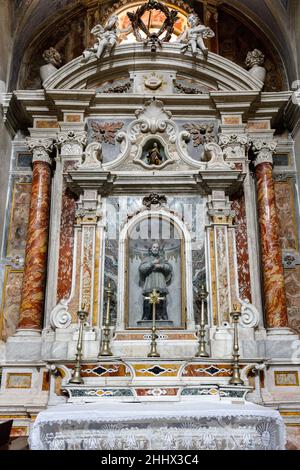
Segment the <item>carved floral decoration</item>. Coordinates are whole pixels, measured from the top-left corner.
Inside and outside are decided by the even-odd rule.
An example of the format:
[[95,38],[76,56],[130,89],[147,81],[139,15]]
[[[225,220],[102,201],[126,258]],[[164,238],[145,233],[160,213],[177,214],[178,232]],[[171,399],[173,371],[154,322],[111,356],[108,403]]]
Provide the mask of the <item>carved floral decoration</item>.
[[183,127],[191,134],[193,142],[193,146],[196,147],[215,141],[214,125],[212,124],[200,124],[190,123],[188,124],[184,124]]
[[100,123],[92,120],[91,124],[91,128],[93,132],[92,136],[92,140],[98,142],[103,143],[107,143],[113,145],[115,145],[115,138],[118,131],[123,128],[124,124],[123,122],[112,122]]

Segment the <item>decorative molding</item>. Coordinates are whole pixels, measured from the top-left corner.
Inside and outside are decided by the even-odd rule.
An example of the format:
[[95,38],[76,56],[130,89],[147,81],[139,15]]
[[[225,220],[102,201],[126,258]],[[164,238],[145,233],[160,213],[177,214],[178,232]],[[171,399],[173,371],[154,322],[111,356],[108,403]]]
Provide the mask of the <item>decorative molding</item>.
[[152,193],[147,196],[144,197],[142,202],[145,207],[150,210],[151,208],[161,206],[167,203],[167,199],[166,196],[157,194],[158,193]]
[[92,136],[92,140],[101,143],[105,143],[115,145],[115,141],[118,130],[119,132],[124,126],[124,122],[98,122],[94,120],[90,122],[90,126],[93,132]]
[[183,128],[187,130],[190,134],[192,138],[193,142],[193,146],[196,147],[210,143],[215,141],[216,137],[215,133],[214,132],[214,123],[210,124],[208,124],[187,123],[183,125]]

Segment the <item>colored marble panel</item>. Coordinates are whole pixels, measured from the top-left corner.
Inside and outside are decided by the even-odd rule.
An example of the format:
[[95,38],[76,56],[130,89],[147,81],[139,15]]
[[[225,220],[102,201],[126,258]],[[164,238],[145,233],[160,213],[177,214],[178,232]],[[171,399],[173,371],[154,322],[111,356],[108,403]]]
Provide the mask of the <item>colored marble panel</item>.
[[11,215],[7,247],[7,256],[12,257],[18,254],[23,254],[25,250],[26,244],[28,224],[31,195],[32,187],[31,183],[15,182],[13,189],[13,199],[11,211]]
[[218,308],[219,320],[221,324],[229,321],[229,316],[230,308],[228,296],[229,292],[228,291],[229,287],[228,283],[229,279],[228,278],[227,253],[227,246],[226,227],[221,226],[219,227],[215,227],[216,246],[217,256],[217,290]]
[[277,212],[275,200],[275,192],[272,171],[272,165],[269,163],[263,163],[256,166],[257,188],[257,194],[261,245],[261,252],[263,268],[263,279],[265,307],[266,318],[268,327],[286,327],[288,322],[284,278],[281,249],[279,237]]
[[182,377],[206,377],[210,378],[219,377],[230,377],[232,374],[232,366],[228,364],[213,364],[188,364],[184,369],[182,373]]
[[251,302],[252,301],[251,294],[250,271],[249,263],[248,244],[247,224],[246,219],[246,211],[244,194],[233,201],[232,208],[235,212],[236,240],[236,250],[238,269],[238,273],[239,295],[241,299],[247,299]]
[[31,388],[32,378],[32,374],[28,373],[20,374],[22,373],[8,373],[7,376],[6,384],[6,388],[27,389]]
[[82,262],[81,285],[81,303],[84,303],[86,311],[90,311],[91,307],[92,290],[93,282],[94,269],[93,265],[94,257],[94,247],[95,227],[87,227],[83,226],[83,247]]
[[297,371],[275,371],[274,374],[274,381],[276,386],[299,386],[299,375]]
[[289,450],[300,450],[300,426],[299,424],[295,425],[287,424],[286,426],[287,440],[286,449]]
[[13,335],[16,331],[19,319],[19,311],[20,307],[22,286],[23,278],[23,270],[15,270],[10,267],[6,267],[3,292],[2,312],[1,317],[1,338],[4,340]]
[[44,372],[43,373],[42,390],[43,391],[49,391],[50,387],[50,372],[46,371]]
[[156,397],[172,396],[176,396],[178,392],[179,388],[139,388],[135,389],[137,396]]
[[72,322],[77,324],[78,320],[77,314],[79,306],[80,284],[80,277],[81,255],[81,241],[82,237],[81,235],[81,231],[78,230],[77,233],[76,256],[76,266],[74,267],[75,271],[75,286],[72,298],[69,304],[69,311],[72,317]]
[[237,274],[235,258],[235,252],[234,248],[235,242],[234,232],[234,228],[229,228],[228,231],[228,245],[229,267],[230,287],[230,291],[231,303],[230,308],[231,312],[234,304],[238,303],[237,292],[237,285],[236,287],[237,281]]
[[300,266],[298,266],[294,269],[286,269],[284,272],[285,277],[286,295],[287,299],[288,319],[289,326],[295,330],[300,333]]
[[266,130],[270,129],[270,122],[267,120],[257,121],[253,121],[249,120],[247,124],[247,129],[248,131],[255,130],[253,131],[260,130]]
[[31,171],[32,161],[32,153],[20,152],[16,154],[16,167],[19,168],[30,168]]
[[124,364],[106,363],[101,364],[86,364],[82,365],[82,376],[85,377],[130,377],[131,375],[130,371],[126,365]]
[[65,182],[63,186],[61,219],[60,232],[59,264],[58,268],[57,301],[59,302],[61,299],[68,298],[71,292],[72,282],[73,259],[74,239],[74,227],[76,207],[76,196],[67,188]]
[[242,120],[241,116],[228,115],[226,116],[222,116],[222,122],[226,125],[238,125],[242,124]]
[[133,364],[134,369],[137,377],[165,377],[177,377],[181,364],[156,363],[151,364],[143,363],[145,364]]
[[51,128],[58,128],[59,126],[58,122],[55,120],[37,120],[35,123],[35,127],[38,128],[46,128],[44,129]]
[[[11,437],[15,438],[20,437],[25,437],[29,435],[29,427],[27,426],[13,426],[11,432]],[[15,419],[18,419],[18,417],[17,415]]]
[[65,115],[65,121],[68,122],[81,122],[81,115],[77,115],[73,114],[75,115]]
[[47,163],[41,162],[35,162],[33,166],[33,172],[32,191],[29,220],[28,234],[26,248],[26,252],[23,284],[19,326],[20,329],[34,329],[38,330],[41,328],[44,303],[46,270],[47,266],[48,237],[49,225],[50,198],[51,186],[51,168]]
[[275,187],[276,205],[278,213],[279,227],[279,234],[281,246],[283,250],[298,250],[298,237],[296,219],[295,206],[294,201],[295,199],[293,187],[293,180],[278,182],[273,183]]

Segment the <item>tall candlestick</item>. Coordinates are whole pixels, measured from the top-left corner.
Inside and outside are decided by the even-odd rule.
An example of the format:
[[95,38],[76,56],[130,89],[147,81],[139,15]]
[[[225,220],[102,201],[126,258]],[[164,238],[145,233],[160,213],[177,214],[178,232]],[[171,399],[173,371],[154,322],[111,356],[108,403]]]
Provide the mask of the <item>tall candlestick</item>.
[[111,285],[109,281],[108,288],[106,289],[107,297],[107,304],[105,320],[104,324],[103,335],[102,346],[100,351],[98,357],[107,356],[112,356],[113,354],[110,349],[110,307],[112,294]]
[[84,323],[85,323],[89,313],[84,311],[85,307],[85,304],[82,304],[82,310],[78,311],[78,318],[80,323],[79,330],[78,340],[77,345],[76,362],[74,370],[72,377],[69,381],[69,384],[83,384],[84,382],[81,375],[81,363],[82,357],[83,341],[83,337]]

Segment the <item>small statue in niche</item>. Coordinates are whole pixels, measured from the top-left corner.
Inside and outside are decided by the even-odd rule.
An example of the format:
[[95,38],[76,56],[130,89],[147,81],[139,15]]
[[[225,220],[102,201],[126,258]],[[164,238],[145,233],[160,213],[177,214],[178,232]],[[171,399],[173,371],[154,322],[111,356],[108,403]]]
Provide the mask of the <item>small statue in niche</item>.
[[213,38],[215,35],[211,28],[207,27],[201,23],[199,18],[196,14],[191,14],[188,18],[188,23],[190,27],[183,32],[178,39],[178,42],[184,43],[181,50],[184,53],[190,48],[193,55],[196,55],[199,50],[200,50],[206,58],[208,54],[208,49],[204,43],[204,38]]
[[154,165],[158,166],[162,163],[162,159],[158,145],[158,143],[154,141],[153,148],[148,152],[147,157],[147,163],[150,165]]
[[142,262],[139,267],[140,285],[142,286],[144,299],[143,306],[143,315],[142,320],[152,320],[152,307],[148,300],[144,297],[148,297],[154,289],[164,298],[156,307],[156,320],[168,320],[167,307],[167,294],[169,293],[168,288],[172,281],[173,269],[170,263],[165,258],[164,250],[160,248],[159,243],[153,243],[149,249],[148,254]]

